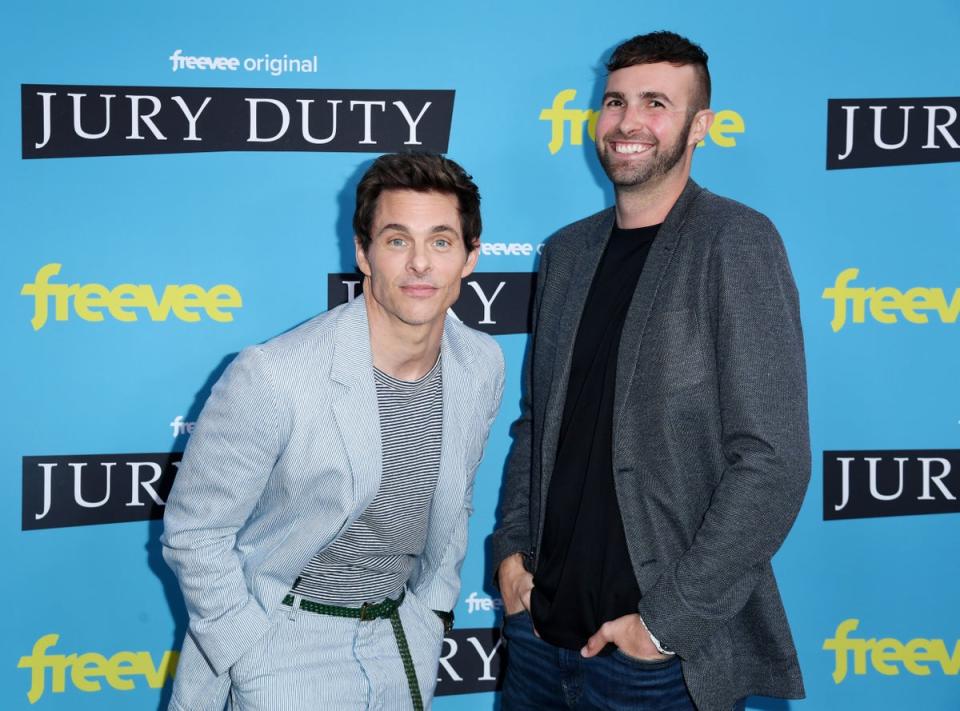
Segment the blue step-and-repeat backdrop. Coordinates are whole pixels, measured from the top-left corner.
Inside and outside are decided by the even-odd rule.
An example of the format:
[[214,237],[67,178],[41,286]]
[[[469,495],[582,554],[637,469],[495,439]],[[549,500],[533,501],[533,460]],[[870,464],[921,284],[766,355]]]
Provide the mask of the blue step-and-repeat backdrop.
[[472,172],[482,191],[485,228],[481,260],[454,310],[463,320],[496,335],[509,367],[504,403],[478,476],[457,628],[446,640],[435,709],[493,709],[501,655],[496,627],[499,605],[485,561],[511,421],[517,415],[526,302],[542,242],[557,228],[613,202],[591,145],[607,52],[631,35],[667,27],[700,42],[710,55],[717,120],[694,160],[694,177],[704,186],[766,212],[780,229],[799,285],[807,347],[814,462],[812,483],[798,520],[775,562],[809,693],[805,701],[750,700],[747,708],[773,710],[960,709],[960,338],[960,7],[955,0],[831,3],[503,2],[333,3],[275,2],[62,3],[15,0],[1,10],[0,181],[0,312],[4,335],[0,369],[10,388],[2,410],[0,526],[3,560],[0,708],[6,709],[159,709],[168,697],[186,617],[176,583],[160,557],[163,504],[199,410],[217,377],[242,346],[268,339],[355,294],[351,221],[355,183],[377,153],[416,146],[445,151]]

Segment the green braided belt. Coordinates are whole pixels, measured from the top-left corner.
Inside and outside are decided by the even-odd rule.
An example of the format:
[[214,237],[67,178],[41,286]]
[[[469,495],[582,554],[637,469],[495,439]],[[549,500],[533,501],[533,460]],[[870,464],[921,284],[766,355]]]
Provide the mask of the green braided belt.
[[[359,608],[344,607],[322,604],[307,600],[300,599],[300,610],[323,615],[358,619],[362,621],[370,621],[378,619],[386,619],[390,620],[408,684],[414,711],[423,711],[423,703],[412,657],[399,613],[399,608],[406,593],[401,593],[397,600],[387,599],[378,604],[365,603]],[[295,596],[288,594],[282,601],[282,605],[291,606]],[[437,613],[444,621],[445,630],[449,621],[440,613]],[[445,613],[451,616],[448,624],[452,624],[452,615]]]

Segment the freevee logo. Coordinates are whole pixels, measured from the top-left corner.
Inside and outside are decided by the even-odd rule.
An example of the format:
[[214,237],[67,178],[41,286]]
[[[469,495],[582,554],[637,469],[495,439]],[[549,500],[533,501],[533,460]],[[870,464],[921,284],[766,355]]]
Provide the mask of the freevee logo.
[[[536,274],[525,272],[488,272],[473,274],[463,280],[459,298],[449,311],[454,317],[473,328],[495,335],[529,333],[531,329],[531,311]],[[336,273],[328,275],[328,308],[333,308],[351,300],[362,292],[362,276],[356,273]]]
[[834,637],[825,640],[822,649],[835,652],[835,668],[832,674],[835,684],[840,684],[847,676],[849,669],[849,655],[853,656],[853,675],[866,675],[868,657],[875,672],[885,675],[899,675],[901,671],[898,661],[909,675],[929,676],[938,668],[944,675],[955,676],[960,672],[960,640],[956,640],[951,651],[946,640],[918,638],[903,643],[893,638],[869,639],[849,637],[857,629],[861,620],[851,618],[839,623]]
[[467,607],[467,613],[471,614],[482,611],[488,611],[501,610],[503,606],[501,598],[493,598],[485,596],[480,596],[474,591],[469,594],[464,601]]
[[827,126],[827,169],[858,168],[960,161],[960,123],[958,119],[959,97],[943,98],[883,99],[828,99]]
[[214,321],[225,323],[233,321],[234,316],[226,310],[242,308],[242,297],[234,286],[221,284],[207,290],[195,284],[167,285],[159,298],[151,285],[123,283],[111,289],[101,284],[52,284],[49,279],[60,274],[62,264],[51,263],[39,268],[34,280],[23,285],[20,295],[34,297],[34,314],[31,321],[34,330],[38,330],[46,324],[49,316],[49,300],[53,300],[55,321],[68,321],[71,309],[81,320],[99,322],[104,320],[103,308],[117,321],[134,322],[138,320],[137,309],[143,309],[152,321],[166,321],[172,311],[175,318],[187,322],[201,321],[201,311]]
[[499,689],[503,683],[500,673],[502,665],[502,641],[499,630],[488,628],[475,628],[473,629],[455,629],[446,635],[441,652],[436,691],[437,696],[485,692],[491,692]]
[[879,451],[825,451],[823,461],[824,478],[823,515],[825,520],[942,513],[960,513],[960,450],[883,450]]
[[60,634],[48,634],[39,638],[34,645],[31,654],[20,658],[17,668],[30,670],[31,678],[27,697],[31,704],[36,703],[47,690],[47,669],[51,670],[49,690],[53,693],[64,693],[67,688],[67,678],[75,689],[82,692],[101,692],[104,682],[115,690],[128,691],[137,688],[137,680],[151,688],[159,689],[171,678],[179,656],[176,651],[165,651],[157,664],[149,652],[118,651],[109,658],[97,652],[62,654],[50,654],[49,650],[59,642]]
[[78,157],[226,151],[266,151],[392,152],[415,146],[444,153],[448,145],[454,95],[453,90],[342,90],[92,86],[70,85],[22,85],[22,158]]
[[22,458],[23,497],[22,504],[22,530],[30,530],[160,519],[182,457],[182,452],[137,454],[31,456]]
[[[34,705],[48,691],[57,694],[66,693],[69,684],[78,691],[91,693],[104,691],[104,683],[115,691],[130,691],[145,682],[149,688],[160,689],[174,676],[179,656],[178,651],[164,651],[159,659],[147,651],[119,651],[110,656],[95,652],[62,654],[49,652],[60,640],[59,634],[47,634],[37,640],[30,654],[20,657],[18,668],[30,670],[30,686],[27,692],[28,701]],[[456,630],[445,637],[440,662],[436,695],[451,695],[493,691],[500,688],[501,642],[498,630],[481,628]]]
[[531,256],[534,254],[541,254],[544,245],[541,243],[536,244],[531,243],[482,242],[479,247],[481,255],[488,256]]
[[821,295],[824,300],[834,300],[834,315],[830,325],[836,333],[847,323],[847,304],[850,303],[851,322],[856,324],[865,323],[868,308],[872,319],[881,324],[894,324],[898,322],[897,312],[901,314],[904,320],[916,324],[926,324],[931,319],[927,312],[937,315],[942,323],[956,323],[960,310],[960,288],[955,289],[949,303],[944,288],[913,287],[904,292],[892,287],[872,287],[866,288],[850,286],[850,282],[858,278],[860,269],[848,267],[837,276],[834,286],[826,288]]
[[[595,141],[596,124],[600,111],[592,109],[567,108],[567,104],[575,100],[578,92],[574,89],[564,89],[555,95],[551,107],[542,109],[539,115],[539,120],[549,122],[551,126],[551,137],[547,147],[551,154],[555,154],[563,147],[565,140],[565,126],[569,123],[569,144],[574,146],[582,145],[585,125],[590,140]],[[736,146],[736,140],[731,134],[745,133],[745,125],[742,116],[734,110],[718,110],[708,133],[710,140],[718,146],[728,148]],[[699,142],[698,147],[705,146],[706,140]]]

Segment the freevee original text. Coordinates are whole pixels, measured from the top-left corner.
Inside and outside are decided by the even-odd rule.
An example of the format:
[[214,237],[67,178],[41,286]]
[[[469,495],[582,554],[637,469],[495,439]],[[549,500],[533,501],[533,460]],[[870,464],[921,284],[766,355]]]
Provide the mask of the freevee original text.
[[82,157],[225,151],[265,151],[392,152],[415,147],[444,153],[448,146],[454,98],[453,90],[246,89],[240,88],[149,87],[21,84],[22,158]]

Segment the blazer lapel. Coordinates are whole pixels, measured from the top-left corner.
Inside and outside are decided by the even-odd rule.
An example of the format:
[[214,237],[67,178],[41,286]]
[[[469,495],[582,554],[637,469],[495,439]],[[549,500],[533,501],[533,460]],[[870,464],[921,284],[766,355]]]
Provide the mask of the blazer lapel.
[[382,459],[379,417],[365,304],[363,296],[359,296],[346,307],[337,321],[331,378],[343,387],[331,406],[347,453],[353,475],[354,505],[352,515],[355,519],[369,503],[379,488],[382,471]]
[[627,312],[621,336],[618,353],[614,402],[613,441],[617,441],[618,423],[625,404],[628,400],[638,362],[640,345],[654,302],[678,241],[689,206],[702,190],[692,179],[687,184],[659,231],[649,253]]
[[467,476],[464,450],[474,434],[467,430],[468,424],[477,422],[475,414],[477,395],[476,378],[472,365],[476,354],[462,342],[457,329],[462,327],[447,315],[441,346],[442,366],[442,435],[441,454],[438,479],[431,508],[430,527],[431,533],[427,544],[444,545],[449,537],[449,530],[457,520],[466,491]]
[[559,433],[562,421],[575,341],[588,293],[613,227],[615,216],[613,209],[609,209],[600,216],[599,221],[586,241],[586,245],[574,261],[571,273],[558,275],[560,279],[568,281],[568,288],[556,297],[564,301],[561,320],[557,328],[557,342],[554,369],[555,375],[545,409],[543,443],[541,452],[542,462],[541,510],[545,510],[550,481],[555,462]]

